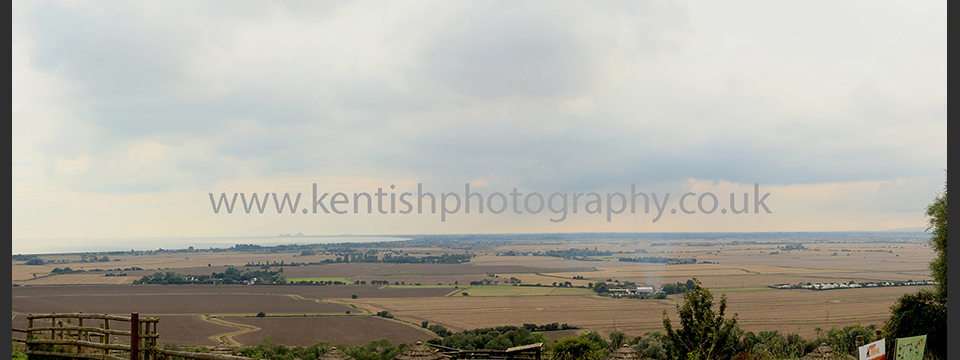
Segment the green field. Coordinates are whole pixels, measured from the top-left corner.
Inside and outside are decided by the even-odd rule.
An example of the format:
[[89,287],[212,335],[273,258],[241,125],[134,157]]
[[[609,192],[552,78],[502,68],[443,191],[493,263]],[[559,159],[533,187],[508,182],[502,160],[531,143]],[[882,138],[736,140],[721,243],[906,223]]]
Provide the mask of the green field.
[[462,289],[469,288],[472,286],[462,285],[464,286],[454,285],[387,285],[386,288],[399,289],[422,288],[445,288],[454,289],[458,288]]

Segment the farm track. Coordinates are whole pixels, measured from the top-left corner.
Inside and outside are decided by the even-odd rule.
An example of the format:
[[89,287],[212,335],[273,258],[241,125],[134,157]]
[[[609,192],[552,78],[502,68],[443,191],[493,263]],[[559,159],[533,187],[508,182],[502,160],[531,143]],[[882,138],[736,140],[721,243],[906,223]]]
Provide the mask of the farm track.
[[233,338],[236,336],[260,330],[260,328],[250,325],[234,323],[220,319],[215,317],[203,316],[206,321],[223,325],[237,327],[241,328],[241,330],[220,334],[214,335],[210,337],[221,341],[229,345],[241,346],[242,345]]

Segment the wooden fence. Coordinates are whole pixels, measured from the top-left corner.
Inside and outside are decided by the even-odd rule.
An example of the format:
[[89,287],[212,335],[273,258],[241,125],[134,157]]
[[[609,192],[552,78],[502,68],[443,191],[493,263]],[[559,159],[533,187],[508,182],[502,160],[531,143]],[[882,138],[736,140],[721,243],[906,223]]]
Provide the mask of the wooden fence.
[[[202,360],[253,360],[245,357],[218,354],[196,353],[162,349],[157,346],[158,332],[157,333],[158,318],[140,318],[138,313],[133,313],[129,316],[121,316],[101,314],[67,313],[53,313],[55,314],[28,315],[28,329],[13,328],[14,332],[26,333],[26,339],[12,339],[25,344],[25,352],[30,359],[41,357],[51,357],[83,359],[118,360],[166,360],[171,357]],[[111,327],[111,321],[116,322],[119,327]]]

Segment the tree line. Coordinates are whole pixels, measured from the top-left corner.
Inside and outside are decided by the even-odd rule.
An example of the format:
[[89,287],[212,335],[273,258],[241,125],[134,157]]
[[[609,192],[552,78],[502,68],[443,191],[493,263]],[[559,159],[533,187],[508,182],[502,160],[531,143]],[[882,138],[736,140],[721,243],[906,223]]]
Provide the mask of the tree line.
[[209,275],[188,275],[178,271],[169,270],[165,272],[157,271],[151,275],[145,275],[141,279],[133,281],[136,284],[241,284],[245,283],[260,284],[286,284],[287,281],[282,268],[277,271],[272,271],[260,269],[256,270],[249,269],[241,271],[233,266],[227,268],[221,273],[214,272]]

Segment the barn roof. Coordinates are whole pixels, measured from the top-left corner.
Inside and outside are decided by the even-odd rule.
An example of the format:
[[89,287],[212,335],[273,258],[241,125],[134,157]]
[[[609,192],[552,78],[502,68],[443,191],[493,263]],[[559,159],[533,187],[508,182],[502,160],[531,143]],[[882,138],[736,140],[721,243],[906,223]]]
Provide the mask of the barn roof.
[[532,344],[513,347],[506,349],[505,352],[514,352],[527,350],[532,349],[537,349],[542,347],[543,343],[539,342],[540,343],[536,343]]
[[422,344],[419,340],[415,345],[405,350],[393,358],[392,360],[433,360],[448,359],[451,357],[437,352]]
[[316,360],[355,360],[354,358],[338,349],[335,347],[329,351],[322,355]]
[[348,355],[342,351],[338,350],[337,348],[333,348],[325,354],[321,355],[316,360],[356,360],[352,356]]
[[604,358],[602,360],[636,360],[641,358],[638,352],[626,344],[624,345]]

